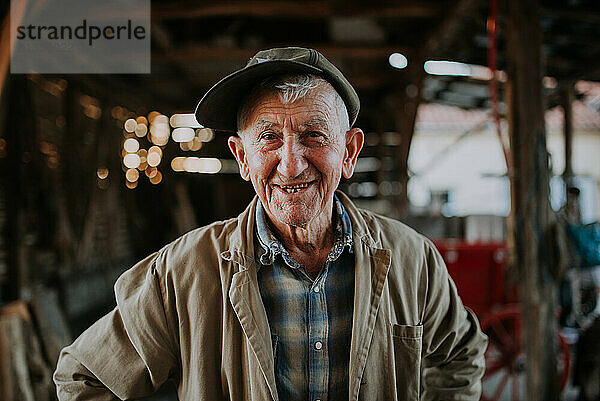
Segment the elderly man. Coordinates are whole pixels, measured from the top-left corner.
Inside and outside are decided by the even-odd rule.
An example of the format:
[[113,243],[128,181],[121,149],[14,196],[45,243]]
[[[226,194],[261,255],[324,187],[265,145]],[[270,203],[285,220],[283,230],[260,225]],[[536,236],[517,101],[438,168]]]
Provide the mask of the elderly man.
[[360,108],[357,94],[339,70],[314,49],[288,48],[257,52],[246,67],[225,78],[208,91],[196,108],[196,117],[204,126],[239,133],[227,141],[244,180],[251,181],[257,196],[239,217],[192,231],[143,260],[121,276],[115,286],[117,307],[87,330],[70,346],[63,350],[54,378],[60,399],[127,399],[151,393],[169,379],[175,380],[180,400],[419,400],[479,400],[486,342],[472,313],[464,308],[440,256],[430,242],[399,222],[356,208],[344,194],[335,191],[342,176],[350,179],[363,143],[363,131],[352,127]]

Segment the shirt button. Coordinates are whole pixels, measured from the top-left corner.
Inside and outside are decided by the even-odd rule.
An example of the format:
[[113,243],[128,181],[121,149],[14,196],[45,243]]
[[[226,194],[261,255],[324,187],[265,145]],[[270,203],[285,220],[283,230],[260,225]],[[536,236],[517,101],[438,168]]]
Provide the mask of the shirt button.
[[[320,288],[321,287],[318,286],[314,287],[313,291],[316,293],[319,293],[320,292]],[[321,401],[319,400],[314,400],[317,401]]]
[[318,341],[314,344],[315,349],[319,350],[322,349],[323,345],[322,342]]

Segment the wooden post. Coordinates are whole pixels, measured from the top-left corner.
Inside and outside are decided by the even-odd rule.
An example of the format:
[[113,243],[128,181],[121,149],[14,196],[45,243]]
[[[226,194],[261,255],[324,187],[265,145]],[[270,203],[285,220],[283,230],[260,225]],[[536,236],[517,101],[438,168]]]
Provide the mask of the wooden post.
[[514,259],[518,276],[523,324],[523,343],[526,354],[526,393],[524,398],[530,401],[543,400],[559,400],[557,380],[555,348],[557,333],[557,326],[555,314],[555,285],[548,266],[546,235],[549,224],[551,210],[549,202],[549,171],[545,129],[542,88],[541,41],[540,16],[538,0],[508,1],[507,37],[508,83],[507,92],[509,129],[513,159],[511,187],[512,208],[511,213],[515,250]]
[[574,91],[573,82],[565,82],[560,84],[560,99],[564,114],[564,126],[565,164],[563,172],[563,178],[566,185],[569,185],[573,175],[572,166],[572,152],[573,130],[573,118],[572,105],[574,96],[573,89]]
[[399,217],[407,214],[409,205],[408,192],[407,188],[409,179],[408,170],[408,159],[413,136],[417,112],[421,96],[421,90],[424,78],[423,63],[421,58],[413,61],[406,71],[407,75],[406,80],[400,86],[397,93],[397,100],[395,114],[395,127],[400,136],[400,142],[398,160],[400,191],[397,198],[397,208]]
[[574,177],[572,165],[573,122],[574,81],[566,81],[560,83],[559,89],[560,93],[560,102],[563,109],[564,117],[564,148],[565,154],[564,167],[562,175],[566,195],[564,209],[570,222],[580,224],[581,222],[581,214],[579,196],[579,189],[574,186]]
[[565,151],[565,167],[563,171],[563,180],[568,188],[573,178],[572,150],[573,146],[573,99],[574,95],[573,90],[573,82],[569,81],[567,82],[561,82],[559,87],[560,93],[560,102],[563,110],[565,122],[564,129]]

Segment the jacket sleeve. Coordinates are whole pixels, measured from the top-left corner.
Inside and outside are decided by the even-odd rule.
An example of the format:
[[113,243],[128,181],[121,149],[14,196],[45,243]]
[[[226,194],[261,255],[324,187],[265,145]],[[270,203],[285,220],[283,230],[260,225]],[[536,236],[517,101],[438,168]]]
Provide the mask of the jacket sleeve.
[[473,312],[463,306],[453,282],[439,253],[432,244],[428,242],[427,268],[429,285],[423,319],[424,330],[423,347],[423,383],[424,391],[421,400],[479,400],[481,392],[481,379],[485,370],[484,352],[487,346],[487,337],[481,332],[477,319]]
[[156,267],[160,254],[153,254],[123,274],[115,284],[117,307],[90,327],[71,345],[62,350],[54,376],[59,400],[104,400],[127,399],[151,394],[176,371],[178,364],[175,324],[169,324],[169,308],[165,306],[164,297],[165,286],[158,274]]

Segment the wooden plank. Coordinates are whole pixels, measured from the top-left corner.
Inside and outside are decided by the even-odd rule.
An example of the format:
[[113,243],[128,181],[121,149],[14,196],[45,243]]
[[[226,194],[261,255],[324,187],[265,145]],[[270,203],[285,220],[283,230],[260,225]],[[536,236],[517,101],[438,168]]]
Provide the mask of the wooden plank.
[[508,66],[507,99],[510,142],[513,156],[511,183],[511,220],[508,226],[512,228],[511,241],[514,245],[514,259],[520,290],[523,325],[523,343],[526,354],[526,391],[524,399],[532,401],[543,400],[559,400],[559,392],[557,386],[556,347],[557,325],[554,306],[556,294],[555,282],[550,273],[547,251],[546,235],[550,225],[549,174],[542,91],[541,34],[538,0],[512,1],[508,3],[507,34],[507,60]]

